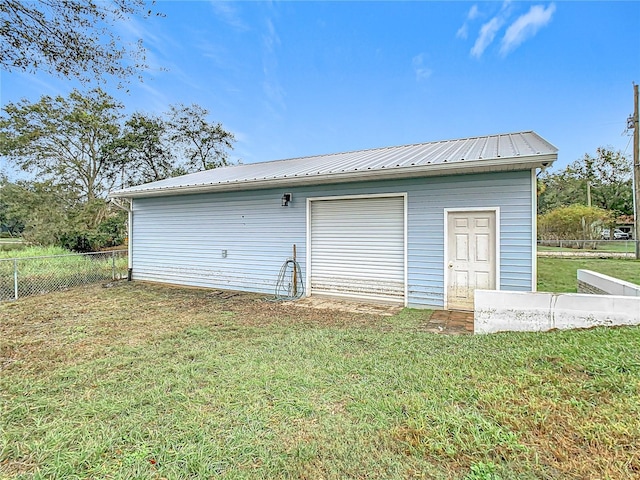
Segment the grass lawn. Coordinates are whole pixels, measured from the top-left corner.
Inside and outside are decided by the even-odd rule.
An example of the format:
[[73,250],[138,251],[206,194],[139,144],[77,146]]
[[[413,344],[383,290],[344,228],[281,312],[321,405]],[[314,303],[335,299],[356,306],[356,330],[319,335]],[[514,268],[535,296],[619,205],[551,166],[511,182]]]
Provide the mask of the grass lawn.
[[588,258],[546,257],[538,257],[538,278],[537,287],[539,291],[550,292],[576,292],[577,286],[577,269],[583,269],[590,270],[634,283],[640,284],[640,262],[632,259],[610,259]]
[[24,240],[20,237],[0,237],[0,244],[3,243],[22,243],[23,241]]
[[336,312],[265,302],[259,296],[243,294],[226,299],[211,291],[122,282],[111,288],[91,286],[0,304],[0,478],[278,479],[415,478],[486,480],[494,479],[639,478],[640,466],[640,328],[619,328],[537,334],[512,333],[483,336],[442,336],[421,331],[430,312],[407,310],[393,317]]
[[0,238],[0,258],[5,257],[7,252],[17,252],[25,248],[25,244],[23,242],[21,238]]

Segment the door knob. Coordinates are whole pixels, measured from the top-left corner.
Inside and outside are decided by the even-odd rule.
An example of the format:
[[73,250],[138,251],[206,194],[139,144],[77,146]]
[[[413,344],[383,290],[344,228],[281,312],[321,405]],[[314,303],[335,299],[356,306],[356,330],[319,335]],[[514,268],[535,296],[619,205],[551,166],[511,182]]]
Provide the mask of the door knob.
[[453,268],[453,262],[449,262],[448,266],[449,268]]

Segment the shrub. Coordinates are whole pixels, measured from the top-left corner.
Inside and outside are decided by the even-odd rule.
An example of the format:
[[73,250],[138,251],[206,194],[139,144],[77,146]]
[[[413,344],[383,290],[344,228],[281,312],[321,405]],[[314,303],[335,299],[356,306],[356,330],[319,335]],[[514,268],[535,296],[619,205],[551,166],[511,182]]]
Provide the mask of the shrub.
[[540,239],[547,240],[595,240],[600,238],[601,232],[603,227],[612,223],[613,219],[613,213],[598,207],[591,207],[583,205],[574,205],[567,207],[563,207],[557,208],[543,215],[538,215],[538,234]]

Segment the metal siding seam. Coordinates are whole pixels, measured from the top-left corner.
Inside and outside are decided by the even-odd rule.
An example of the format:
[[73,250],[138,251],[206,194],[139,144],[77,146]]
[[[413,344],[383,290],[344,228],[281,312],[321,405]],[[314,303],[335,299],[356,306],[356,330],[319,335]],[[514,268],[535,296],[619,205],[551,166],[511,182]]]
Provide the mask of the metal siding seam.
[[403,213],[404,217],[403,221],[404,225],[404,246],[403,244],[404,252],[404,307],[407,307],[409,299],[408,276],[408,192],[403,192]]
[[306,238],[306,264],[307,266],[305,274],[305,281],[306,289],[305,296],[308,297],[311,295],[311,212],[312,204],[311,200],[308,196],[306,199],[306,230],[305,234]]
[[537,184],[536,169],[531,169],[531,176],[532,179],[531,184],[531,227],[532,231],[531,240],[532,245],[531,266],[531,292],[537,292]]
[[495,218],[496,226],[495,224],[496,236],[496,274],[496,290],[501,290],[501,273],[502,267],[501,246],[502,240],[501,217],[501,211],[500,207],[495,207]]
[[444,250],[443,262],[442,267],[443,283],[442,287],[443,291],[443,309],[448,311],[448,300],[447,287],[449,278],[448,265],[447,266],[448,260],[449,251],[448,242],[448,209],[444,207],[442,219],[443,223],[443,237],[442,242]]
[[133,197],[130,201],[130,206],[128,214],[128,258],[128,270],[129,268],[133,275],[133,213],[133,207],[134,201]]

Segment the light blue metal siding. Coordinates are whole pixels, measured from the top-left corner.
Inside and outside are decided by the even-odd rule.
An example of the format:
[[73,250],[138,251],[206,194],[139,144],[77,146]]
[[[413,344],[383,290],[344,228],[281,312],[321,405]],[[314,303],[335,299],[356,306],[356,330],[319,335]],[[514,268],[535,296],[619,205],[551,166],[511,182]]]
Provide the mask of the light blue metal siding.
[[444,238],[445,208],[500,208],[500,249],[501,253],[500,274],[500,289],[527,291],[531,289],[532,256],[531,203],[531,171],[518,172],[442,177],[429,182],[428,187],[409,190],[408,233],[408,270],[409,304],[413,306],[431,306],[442,307],[444,302]]
[[[527,171],[477,174],[290,188],[135,199],[133,227],[133,279],[269,293],[273,292],[280,267],[291,254],[293,244],[297,245],[298,259],[306,279],[306,198],[407,192],[407,221],[408,305],[419,307],[442,307],[444,300],[444,208],[500,207],[500,289],[527,291],[531,290],[532,260],[532,189],[531,172]],[[280,206],[280,198],[285,191],[293,193],[293,202],[287,207]],[[222,250],[227,250],[227,258],[222,258]]]
[[133,279],[146,280],[188,285],[259,292],[273,292],[281,264],[292,255],[292,245],[296,244],[299,258],[305,260],[305,201],[295,202],[288,207],[280,207],[282,191],[254,191],[250,192],[191,195],[134,199],[133,240]]

